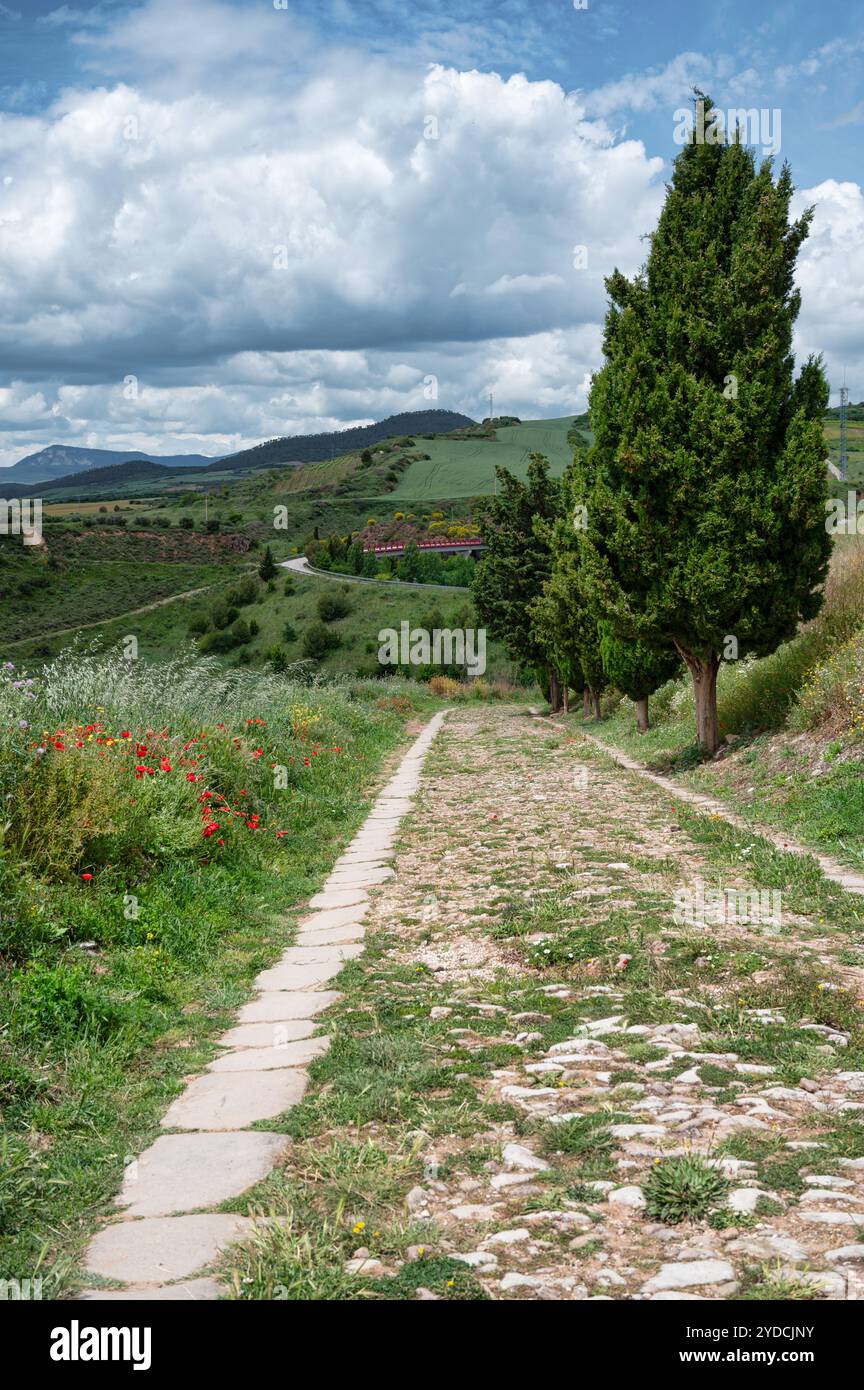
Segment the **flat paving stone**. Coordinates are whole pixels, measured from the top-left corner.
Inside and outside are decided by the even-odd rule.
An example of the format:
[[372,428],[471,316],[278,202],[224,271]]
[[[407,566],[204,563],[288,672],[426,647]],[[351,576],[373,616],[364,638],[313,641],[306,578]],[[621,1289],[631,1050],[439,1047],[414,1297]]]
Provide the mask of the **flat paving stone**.
[[307,1084],[306,1073],[296,1068],[224,1074],[204,1073],[190,1082],[186,1089],[171,1105],[162,1120],[162,1127],[166,1129],[225,1131],[242,1129],[255,1122],[275,1117],[301,1100]]
[[361,940],[365,934],[365,930],[362,924],[354,923],[339,927],[324,929],[319,931],[309,930],[302,931],[297,935],[297,946],[310,946],[338,944],[344,944]]
[[[337,873],[341,870],[358,865],[363,865],[369,867],[387,867],[387,861],[393,858],[393,850],[370,849],[357,851],[357,854],[347,854],[334,864],[333,872]],[[333,890],[337,891],[361,891],[359,890]]]
[[310,907],[316,909],[337,908],[357,905],[369,901],[368,892],[361,888],[343,888],[341,889],[323,890],[312,897],[309,902]]
[[366,905],[361,904],[357,906],[329,909],[317,912],[301,919],[298,924],[299,930],[321,930],[327,928],[360,923],[366,914]]
[[311,1018],[241,1024],[228,1030],[217,1040],[219,1045],[232,1048],[241,1047],[268,1047],[311,1037],[316,1025]]
[[77,1295],[77,1301],[214,1301],[224,1296],[226,1292],[225,1286],[213,1278],[203,1277],[168,1285],[140,1285],[122,1290],[89,1290]]
[[214,1206],[245,1191],[268,1174],[290,1142],[284,1135],[250,1132],[246,1133],[196,1133],[160,1136],[125,1171],[122,1189],[115,1201],[133,1216],[162,1216]]
[[240,1009],[237,1016],[238,1024],[264,1022],[282,1022],[294,1020],[309,1020],[343,997],[338,991],[322,990],[291,991],[264,991]]
[[362,954],[363,946],[359,943],[325,943],[313,941],[309,943],[300,943],[286,950],[278,963],[280,965],[305,965],[337,963],[356,958]]
[[258,1048],[241,1048],[222,1055],[208,1065],[208,1072],[220,1074],[224,1073],[270,1071],[276,1069],[304,1066],[326,1051],[330,1040],[326,1035],[299,1041],[282,1043]]
[[[371,868],[362,866],[355,869],[340,870],[339,874],[333,874],[327,882],[335,886],[343,884],[360,886],[375,885],[385,882],[394,876],[394,871],[391,867],[379,868]],[[344,909],[349,912],[356,909]]]
[[280,963],[259,975],[255,982],[257,987],[264,991],[282,990],[286,991],[307,990],[319,984],[325,983],[339,974],[344,967],[344,961],[337,959],[331,961],[308,964]]
[[86,1268],[91,1273],[129,1283],[158,1283],[184,1278],[211,1264],[221,1250],[232,1241],[248,1233],[256,1224],[251,1218],[230,1214],[209,1213],[172,1217],[156,1217],[118,1222],[105,1228],[94,1237],[87,1251]]

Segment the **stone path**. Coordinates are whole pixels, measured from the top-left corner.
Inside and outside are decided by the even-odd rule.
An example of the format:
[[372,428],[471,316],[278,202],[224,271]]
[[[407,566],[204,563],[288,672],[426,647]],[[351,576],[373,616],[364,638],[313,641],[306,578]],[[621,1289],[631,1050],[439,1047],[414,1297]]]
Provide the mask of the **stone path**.
[[90,1289],[80,1296],[83,1300],[130,1299],[197,1300],[218,1298],[224,1290],[218,1280],[205,1274],[227,1244],[253,1230],[257,1219],[216,1210],[268,1175],[287,1146],[285,1135],[248,1127],[278,1117],[302,1098],[308,1082],[305,1066],[328,1047],[328,1037],[315,1035],[317,1015],[341,997],[328,987],[347,962],[361,953],[370,888],[390,880],[393,839],[417,788],[422,762],[445,716],[439,712],[426,726],[377,800],[363,826],[337,862],[322,891],[310,900],[310,913],[300,920],[297,940],[273,967],[262,972],[255,981],[255,995],[239,1012],[236,1025],[219,1040],[224,1049],[203,1074],[193,1077],[162,1118],[163,1134],[128,1167],[117,1203],[123,1213],[94,1236],[84,1262],[89,1274],[124,1284],[123,1290]]
[[[371,953],[328,1025],[372,1048],[390,1046],[404,1073],[413,1053],[424,1063],[364,1120],[342,1122],[353,1073],[306,1094],[307,1134],[280,1163],[287,1201],[316,1214],[343,1239],[345,1297],[384,1297],[387,1281],[421,1299],[450,1297],[459,1280],[435,1275],[442,1261],[471,1272],[475,1297],[565,1299],[864,1298],[864,939],[858,900],[813,903],[793,877],[781,927],[734,920],[696,929],[674,921],[673,893],[696,878],[744,891],[752,888],[753,827],[733,845],[684,817],[672,793],[611,762],[573,727],[529,718],[527,710],[467,704],[453,710],[421,778],[417,812],[401,826],[396,872],[376,887],[365,923]],[[710,1200],[680,1220],[664,1215],[655,1184],[681,1171],[682,1159],[719,1180]],[[374,1153],[377,1181],[365,1190],[339,1178],[335,1165]],[[276,1249],[272,1277],[282,1278]]]

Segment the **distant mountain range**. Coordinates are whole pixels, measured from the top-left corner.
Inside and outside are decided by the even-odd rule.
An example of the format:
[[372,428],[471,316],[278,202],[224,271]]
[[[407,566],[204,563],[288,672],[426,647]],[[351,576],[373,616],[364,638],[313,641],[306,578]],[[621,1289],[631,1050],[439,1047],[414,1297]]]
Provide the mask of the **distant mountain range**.
[[168,456],[162,457],[137,450],[119,451],[95,449],[75,446],[51,445],[22,459],[13,465],[0,470],[0,486],[5,483],[15,486],[44,482],[133,461],[153,462],[166,467],[193,468],[206,467],[213,462],[212,457],[195,454]]
[[161,478],[171,475],[244,472],[267,467],[296,466],[367,448],[387,438],[449,432],[477,423],[459,412],[436,410],[400,413],[372,425],[313,435],[281,437],[215,460],[201,455],[158,456],[134,450],[123,452],[52,445],[0,471],[0,494],[11,498],[40,483],[45,490],[94,487],[123,482]]

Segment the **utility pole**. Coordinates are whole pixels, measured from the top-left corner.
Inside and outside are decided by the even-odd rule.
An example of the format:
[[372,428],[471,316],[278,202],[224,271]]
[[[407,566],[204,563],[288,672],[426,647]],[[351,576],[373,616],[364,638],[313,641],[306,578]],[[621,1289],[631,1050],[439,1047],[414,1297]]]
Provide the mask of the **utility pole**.
[[849,391],[845,383],[845,369],[844,371],[844,382],[840,394],[840,448],[839,467],[841,478],[846,480],[848,476],[848,413]]

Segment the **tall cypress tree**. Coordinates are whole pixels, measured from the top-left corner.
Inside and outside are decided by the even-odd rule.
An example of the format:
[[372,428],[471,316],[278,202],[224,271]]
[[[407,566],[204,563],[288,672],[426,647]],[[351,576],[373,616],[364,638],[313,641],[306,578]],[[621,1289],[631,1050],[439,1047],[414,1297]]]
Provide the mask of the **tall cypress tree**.
[[581,560],[581,532],[575,521],[575,501],[585,490],[585,458],[577,442],[573,461],[566,471],[561,484],[561,506],[553,523],[535,521],[535,529],[546,542],[551,554],[552,565],[541,598],[531,606],[535,633],[562,666],[572,673],[571,684],[580,676],[585,693],[585,710],[591,700],[595,717],[600,718],[600,696],[606,684],[600,646],[597,609],[586,589]]
[[559,708],[559,673],[532,629],[529,605],[541,592],[550,567],[549,545],[534,525],[535,519],[552,521],[560,505],[560,484],[550,477],[548,461],[541,454],[531,454],[525,484],[501,467],[496,468],[499,489],[495,497],[484,499],[477,509],[480,533],[486,548],[473,577],[472,592],[479,619],[493,637],[502,642],[510,657],[524,670],[546,666],[553,710]]
[[605,365],[592,384],[590,411],[595,440],[589,459],[588,521],[582,556],[599,611],[607,614],[617,635],[677,649],[690,671],[695,692],[698,741],[710,752],[719,744],[715,681],[727,639],[736,638],[738,655],[767,655],[819,610],[831,543],[824,523],[827,486],[821,418],[828,397],[820,360],[810,359],[795,381],[791,341],[801,299],[793,284],[795,262],[810,225],[812,209],[790,222],[789,209],[793,188],[787,165],[775,181],[769,160],[757,168],[753,154],[733,136],[716,143],[690,143],[680,153],[645,268],[631,281],[616,270],[606,283],[611,302],[605,325]]

